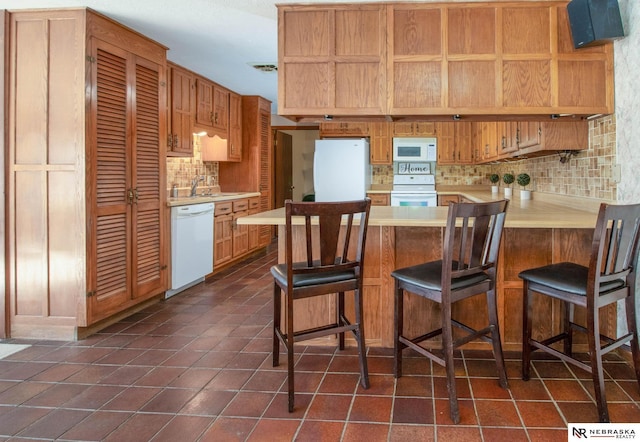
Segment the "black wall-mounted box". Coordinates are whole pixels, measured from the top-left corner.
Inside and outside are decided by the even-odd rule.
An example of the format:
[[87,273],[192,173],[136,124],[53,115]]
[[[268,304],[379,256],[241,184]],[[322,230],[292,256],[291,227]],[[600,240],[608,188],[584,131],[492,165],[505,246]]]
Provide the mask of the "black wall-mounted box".
[[618,2],[617,0],[571,0],[567,6],[568,15],[575,49],[601,44],[606,42],[624,37],[624,33],[620,13]]

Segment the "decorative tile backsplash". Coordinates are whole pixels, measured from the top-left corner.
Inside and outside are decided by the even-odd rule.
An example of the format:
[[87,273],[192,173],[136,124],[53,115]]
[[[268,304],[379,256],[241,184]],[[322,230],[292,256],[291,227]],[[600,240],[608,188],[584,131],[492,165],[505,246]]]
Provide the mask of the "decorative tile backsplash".
[[218,175],[218,162],[203,162],[201,159],[201,152],[200,137],[194,134],[194,153],[193,157],[167,157],[166,161],[167,167],[167,187],[170,188],[174,183],[180,188],[188,188],[195,176],[204,176],[204,182],[200,185],[205,187],[210,186],[217,185]]
[[[542,157],[512,161],[498,164],[463,166],[438,166],[436,170],[436,185],[490,185],[488,178],[491,173],[503,174],[509,172],[515,175],[525,172],[531,176],[531,183],[528,188],[533,191],[610,200],[617,200],[617,183],[612,179],[611,168],[616,162],[616,121],[614,115],[610,115],[589,121],[589,148],[572,157],[564,163],[560,163],[560,156],[556,154]],[[392,184],[393,174],[393,166],[373,166],[372,184]]]

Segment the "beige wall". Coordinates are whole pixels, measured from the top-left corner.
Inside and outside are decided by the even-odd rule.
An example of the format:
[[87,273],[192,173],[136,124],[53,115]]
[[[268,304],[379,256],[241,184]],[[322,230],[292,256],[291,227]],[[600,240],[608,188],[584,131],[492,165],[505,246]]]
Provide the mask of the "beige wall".
[[640,70],[640,2],[636,0],[619,0],[624,29],[626,37],[614,43],[616,100],[615,107],[617,123],[617,157],[622,169],[622,179],[618,187],[618,201],[625,203],[640,203],[640,175],[638,171],[640,164],[640,85],[638,77]]

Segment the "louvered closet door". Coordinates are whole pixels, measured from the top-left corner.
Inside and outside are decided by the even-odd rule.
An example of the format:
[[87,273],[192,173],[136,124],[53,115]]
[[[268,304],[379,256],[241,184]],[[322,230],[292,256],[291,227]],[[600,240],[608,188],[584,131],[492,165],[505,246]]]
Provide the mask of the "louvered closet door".
[[[260,211],[266,211],[271,210],[272,192],[272,187],[271,182],[272,178],[271,167],[271,118],[269,112],[260,110],[259,118],[260,132],[259,136],[260,150]],[[259,226],[259,245],[264,246],[269,244],[273,236],[273,226]]]
[[129,258],[131,254],[131,234],[130,217],[131,206],[127,201],[131,175],[128,144],[128,134],[131,128],[127,117],[130,113],[127,78],[128,54],[119,48],[94,39],[92,49],[93,58],[91,66],[93,90],[91,121],[95,131],[89,129],[88,136],[92,148],[88,154],[91,162],[87,172],[90,184],[90,205],[94,209],[89,215],[90,223],[89,240],[93,250],[89,250],[89,290],[91,294],[88,304],[88,322],[92,323],[120,309],[130,298],[131,282],[131,269]]
[[133,298],[141,298],[154,295],[165,289],[163,279],[164,274],[163,241],[164,236],[162,218],[162,200],[160,192],[164,187],[161,183],[161,163],[164,158],[160,153],[160,66],[139,57],[135,59],[135,104],[133,113],[135,120],[132,153],[133,174],[132,179],[134,191],[132,234],[133,241],[132,276],[134,285]]

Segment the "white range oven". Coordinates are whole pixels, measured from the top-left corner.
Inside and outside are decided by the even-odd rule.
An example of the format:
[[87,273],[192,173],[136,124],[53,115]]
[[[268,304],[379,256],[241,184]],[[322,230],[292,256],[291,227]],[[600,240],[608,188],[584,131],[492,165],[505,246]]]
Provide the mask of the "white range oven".
[[401,175],[394,175],[393,186],[391,193],[391,206],[412,206],[433,207],[437,206],[437,193],[435,187],[435,179],[434,175],[428,174],[403,174]]

